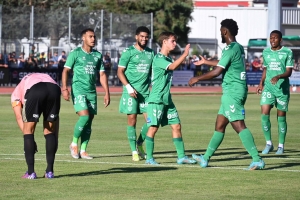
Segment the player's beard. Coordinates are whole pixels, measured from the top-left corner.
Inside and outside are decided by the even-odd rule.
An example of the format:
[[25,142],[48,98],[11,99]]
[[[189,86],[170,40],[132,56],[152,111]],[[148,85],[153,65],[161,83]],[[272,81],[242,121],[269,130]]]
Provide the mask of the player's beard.
[[221,34],[222,42],[222,43],[226,43],[225,37],[222,35]]
[[142,45],[139,41],[137,42],[138,46],[139,46],[143,49],[146,47],[148,42],[146,41],[144,45]]

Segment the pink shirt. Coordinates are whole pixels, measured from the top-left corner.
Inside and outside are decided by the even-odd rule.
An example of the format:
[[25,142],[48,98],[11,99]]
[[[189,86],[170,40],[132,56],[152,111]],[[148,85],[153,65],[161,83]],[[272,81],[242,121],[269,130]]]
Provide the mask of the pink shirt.
[[21,82],[20,82],[14,90],[11,96],[11,99],[12,107],[18,106],[20,102],[22,104],[19,106],[23,105],[25,95],[27,90],[31,88],[34,85],[40,82],[47,82],[55,84],[57,84],[48,74],[40,73],[31,73],[22,78]]

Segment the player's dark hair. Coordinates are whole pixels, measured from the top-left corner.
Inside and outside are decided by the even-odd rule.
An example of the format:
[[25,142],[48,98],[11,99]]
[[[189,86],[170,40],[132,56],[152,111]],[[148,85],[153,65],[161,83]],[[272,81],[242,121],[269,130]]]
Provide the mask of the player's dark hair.
[[83,30],[82,29],[81,36],[82,37],[85,33],[89,32],[93,32],[95,31],[91,28],[87,28]]
[[238,33],[238,29],[239,29],[237,24],[236,21],[235,21],[232,19],[226,19],[221,22],[221,27],[224,27],[228,29],[232,36],[236,36]]
[[163,40],[166,40],[173,36],[174,36],[176,40],[177,38],[177,37],[175,33],[166,31],[167,32],[163,32],[159,35],[158,39],[158,43],[162,46]]
[[279,37],[282,38],[282,32],[278,30],[273,30],[270,34],[270,35],[274,33],[277,34],[278,34]]
[[136,35],[138,35],[142,32],[144,32],[148,34],[149,35],[150,34],[150,30],[146,27],[145,26],[141,26],[137,28],[136,31]]

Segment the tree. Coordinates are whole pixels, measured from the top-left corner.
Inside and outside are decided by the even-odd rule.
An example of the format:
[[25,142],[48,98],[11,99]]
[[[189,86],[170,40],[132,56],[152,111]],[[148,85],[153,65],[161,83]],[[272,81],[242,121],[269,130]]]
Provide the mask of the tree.
[[[178,43],[182,45],[186,44],[188,40],[188,34],[190,31],[190,27],[187,26],[188,21],[192,20],[191,14],[193,10],[193,0],[167,0],[163,1],[159,0],[99,0],[89,0],[85,2],[89,9],[90,10],[99,10],[103,9],[109,12],[124,14],[138,14],[153,13],[154,17],[154,40],[163,31],[172,31],[178,35]],[[122,25],[122,19],[119,25]],[[113,23],[117,23],[115,19]]]
[[[2,31],[2,38],[5,40],[14,40],[18,39],[29,38],[30,24],[30,20],[31,6],[34,6],[34,40],[39,40],[40,37],[50,37],[50,46],[58,46],[59,39],[67,35],[68,31],[68,26],[69,18],[68,9],[69,7],[74,8],[75,12],[78,10],[85,10],[86,6],[81,0],[58,0],[60,1],[52,0],[20,0],[22,1],[14,0],[3,0],[2,5]],[[85,24],[84,20],[80,14],[77,14],[73,20],[77,23],[73,23],[75,27],[81,24]],[[75,31],[75,37],[76,39],[79,33]]]

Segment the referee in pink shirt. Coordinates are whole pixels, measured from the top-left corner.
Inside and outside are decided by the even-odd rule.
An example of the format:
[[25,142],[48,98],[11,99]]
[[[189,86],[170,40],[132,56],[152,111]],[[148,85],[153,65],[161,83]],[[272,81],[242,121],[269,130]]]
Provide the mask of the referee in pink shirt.
[[25,76],[17,86],[11,96],[11,101],[16,120],[24,136],[24,145],[25,157],[28,169],[22,178],[31,179],[36,179],[37,176],[34,170],[34,155],[37,149],[34,137],[35,127],[42,113],[44,119],[43,123],[44,135],[46,142],[46,154],[47,166],[45,174],[45,178],[54,178],[54,174],[53,167],[58,144],[59,117],[61,94],[61,89],[53,79],[49,75],[41,73],[33,73]]

